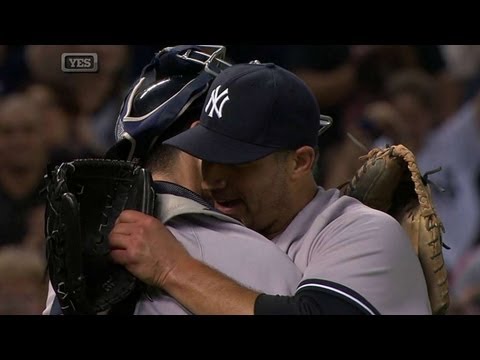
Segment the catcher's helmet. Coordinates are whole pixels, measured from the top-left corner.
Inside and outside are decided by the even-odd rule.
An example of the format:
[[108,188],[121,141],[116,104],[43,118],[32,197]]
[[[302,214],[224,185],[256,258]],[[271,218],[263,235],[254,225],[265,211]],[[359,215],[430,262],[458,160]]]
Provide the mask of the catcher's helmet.
[[139,159],[143,160],[155,142],[161,141],[176,134],[170,130],[175,123],[175,129],[181,129],[178,122],[186,121],[182,116],[187,110],[197,106],[202,107],[209,85],[218,73],[230,65],[225,59],[225,46],[205,46],[183,45],[165,48],[156,54],[150,63],[143,69],[141,74],[128,93],[122,105],[116,124],[115,134],[117,143],[107,153],[106,158],[119,158],[125,160]]

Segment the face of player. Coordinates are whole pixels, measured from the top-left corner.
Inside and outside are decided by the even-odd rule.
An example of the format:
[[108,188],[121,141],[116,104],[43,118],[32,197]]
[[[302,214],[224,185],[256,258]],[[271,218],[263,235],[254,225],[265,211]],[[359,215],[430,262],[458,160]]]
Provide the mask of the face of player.
[[252,162],[238,165],[226,165],[202,161],[203,189],[210,195],[216,209],[230,216],[239,220],[248,227],[270,238],[283,229],[290,220],[289,215],[289,206],[291,197],[289,189],[288,160],[274,153],[263,158]]

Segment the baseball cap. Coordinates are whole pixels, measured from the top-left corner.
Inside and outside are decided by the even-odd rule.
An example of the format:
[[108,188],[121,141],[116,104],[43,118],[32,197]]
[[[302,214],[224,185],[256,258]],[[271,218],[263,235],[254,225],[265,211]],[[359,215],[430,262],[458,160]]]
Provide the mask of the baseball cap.
[[238,164],[254,161],[280,150],[293,150],[305,145],[316,147],[319,134],[331,124],[331,118],[321,116],[316,99],[306,84],[294,74],[275,64],[254,62],[246,64],[239,64],[231,66],[219,74],[211,84],[200,117],[200,124],[163,142],[178,148],[196,157],[210,162],[228,164]]

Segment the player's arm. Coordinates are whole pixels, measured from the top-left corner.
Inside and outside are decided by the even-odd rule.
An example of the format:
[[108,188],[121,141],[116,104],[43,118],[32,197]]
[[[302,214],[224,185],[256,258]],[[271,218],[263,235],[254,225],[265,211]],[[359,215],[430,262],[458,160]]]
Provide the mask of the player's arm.
[[229,314],[250,315],[254,314],[255,301],[260,294],[239,284],[235,281],[222,273],[210,267],[206,264],[187,254],[182,261],[177,264],[168,274],[163,282],[159,285],[167,292],[184,306],[188,308],[192,313],[200,315],[207,314],[212,314],[225,315]]
[[163,289],[194,314],[297,314],[312,314],[359,313],[358,306],[339,297],[339,293],[322,291],[317,286],[301,286],[293,297],[261,294],[243,286],[227,276],[191,256],[183,246],[161,222],[154,218],[138,212],[126,210],[122,213],[110,235],[111,254],[113,259],[124,266],[144,282]]
[[335,314],[357,315],[366,314],[378,314],[374,307],[352,290],[341,285],[326,281],[310,280],[303,281],[297,292],[294,296],[287,296],[260,294],[239,284],[222,273],[212,268],[189,255],[170,272],[161,286],[166,291],[195,314],[200,314],[279,315],[312,315]]
[[297,292],[294,296],[286,296],[262,294],[242,286],[232,279],[187,254],[182,260],[171,269],[163,282],[158,285],[193,313],[200,315],[209,314],[226,315],[230,314],[247,315],[312,315],[335,314],[358,315],[379,313],[367,301],[354,291],[340,285],[325,281],[311,280],[303,281]]

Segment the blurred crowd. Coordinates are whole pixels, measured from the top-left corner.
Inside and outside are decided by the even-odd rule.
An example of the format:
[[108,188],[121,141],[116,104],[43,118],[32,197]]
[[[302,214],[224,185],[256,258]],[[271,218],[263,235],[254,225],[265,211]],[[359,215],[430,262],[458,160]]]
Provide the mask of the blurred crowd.
[[[317,182],[324,187],[337,187],[349,180],[361,164],[359,158],[374,146],[401,143],[414,151],[422,173],[442,167],[440,172],[430,175],[434,202],[445,228],[444,241],[450,248],[444,254],[450,277],[452,296],[451,314],[480,314],[480,45],[359,45],[347,46],[277,45],[273,46],[247,45],[227,45],[227,55],[232,62],[246,62],[256,59],[262,62],[274,62],[296,73],[310,86],[317,97],[322,113],[334,117],[334,125],[321,139],[319,160],[316,173]],[[77,158],[100,157],[114,142],[114,129],[118,111],[129,86],[157,50],[174,44],[143,45],[54,45],[0,46],[0,314],[40,314],[45,302],[47,278],[45,259],[44,217],[45,201],[43,190],[47,164],[54,165]],[[68,73],[62,71],[61,59],[63,53],[98,53],[99,70],[95,73]]]

